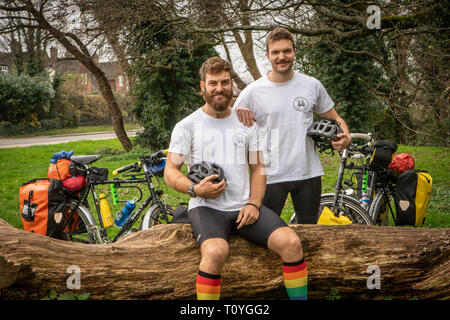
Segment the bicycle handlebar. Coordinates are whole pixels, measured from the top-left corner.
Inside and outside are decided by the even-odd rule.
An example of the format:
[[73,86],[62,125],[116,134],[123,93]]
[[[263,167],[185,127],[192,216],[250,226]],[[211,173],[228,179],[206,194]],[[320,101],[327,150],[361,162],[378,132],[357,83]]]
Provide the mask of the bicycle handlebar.
[[140,166],[140,164],[139,162],[135,162],[135,163],[128,165],[125,166],[117,169],[113,171],[112,175],[115,176],[119,174],[120,173],[127,171],[131,169],[135,169]]
[[151,164],[156,161],[166,156],[168,152],[168,149],[163,149],[165,150],[161,150],[154,153],[149,156],[141,156],[141,160],[142,161],[133,163],[117,169],[112,172],[112,176],[116,176],[120,173],[122,173],[128,171],[132,169],[137,169],[141,167],[141,162],[147,162]]
[[168,149],[163,149],[165,150],[161,150],[154,153],[149,156],[141,156],[141,162],[144,162],[150,164],[155,164],[156,161],[158,161],[166,156],[168,152]]
[[371,133],[365,134],[367,133],[352,133],[350,134],[352,139],[362,139],[370,143],[373,143],[374,141]]

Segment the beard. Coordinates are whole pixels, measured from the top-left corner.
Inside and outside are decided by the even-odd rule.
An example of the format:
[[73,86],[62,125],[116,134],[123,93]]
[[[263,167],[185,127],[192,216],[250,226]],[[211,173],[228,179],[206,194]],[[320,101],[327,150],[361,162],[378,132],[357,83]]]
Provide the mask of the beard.
[[288,66],[283,68],[278,68],[278,63],[279,65],[280,63],[279,61],[277,64],[273,64],[272,66],[274,70],[275,71],[280,74],[289,74],[291,71],[293,67],[293,61],[292,61],[285,60],[281,62],[288,64]]
[[[229,106],[232,98],[232,91],[223,90],[222,92],[218,93],[212,92],[210,93],[205,90],[204,92],[203,90],[203,97],[206,103],[210,106],[216,111],[218,112],[222,112],[226,110]],[[215,97],[222,96],[223,98],[219,100]]]

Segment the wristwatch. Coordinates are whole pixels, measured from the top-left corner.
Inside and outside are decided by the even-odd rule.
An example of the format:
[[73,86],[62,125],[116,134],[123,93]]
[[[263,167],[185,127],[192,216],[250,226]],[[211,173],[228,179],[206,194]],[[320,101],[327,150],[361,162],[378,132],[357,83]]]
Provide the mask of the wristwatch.
[[192,184],[187,191],[188,195],[193,198],[195,198],[197,196],[195,192],[194,193],[194,188],[195,184]]

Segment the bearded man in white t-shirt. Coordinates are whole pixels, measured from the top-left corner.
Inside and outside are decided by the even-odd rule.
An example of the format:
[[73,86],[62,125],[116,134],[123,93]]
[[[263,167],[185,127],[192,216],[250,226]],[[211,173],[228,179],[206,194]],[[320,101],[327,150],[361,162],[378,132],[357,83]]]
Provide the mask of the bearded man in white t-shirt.
[[[258,126],[245,127],[238,119],[236,112],[231,109],[230,104],[233,86],[231,76],[231,65],[227,61],[216,56],[207,60],[200,70],[201,80],[200,84],[205,104],[175,125],[172,135],[166,162],[164,176],[166,182],[177,191],[189,194],[191,198],[189,202],[188,217],[193,229],[195,239],[200,247],[201,259],[196,280],[197,298],[211,300],[220,298],[221,272],[229,252],[229,243],[232,232],[253,243],[273,251],[279,255],[283,262],[283,271],[287,292],[291,299],[307,299],[307,270],[299,237],[276,213],[261,204],[266,185],[265,171],[258,139]],[[205,177],[197,185],[179,170],[185,162],[189,166],[202,161],[212,162],[223,168],[225,178],[214,184],[214,179],[219,178],[217,174]]]
[[335,119],[340,123],[343,133],[338,134],[339,140],[331,143],[336,150],[342,150],[350,144],[351,138],[347,125],[334,109],[334,103],[327,93],[321,82],[314,78],[292,70],[296,52],[292,34],[284,28],[276,28],[268,36],[266,40],[266,55],[272,66],[272,70],[264,76],[249,85],[241,92],[234,105],[240,121],[247,126],[252,125],[254,121],[258,124],[263,147],[267,174],[267,186],[265,196],[262,203],[280,215],[290,192],[298,223],[307,224],[313,224],[317,223],[321,192],[321,177],[324,173],[318,153],[311,138],[307,136],[307,130],[312,123],[314,113],[324,117]]

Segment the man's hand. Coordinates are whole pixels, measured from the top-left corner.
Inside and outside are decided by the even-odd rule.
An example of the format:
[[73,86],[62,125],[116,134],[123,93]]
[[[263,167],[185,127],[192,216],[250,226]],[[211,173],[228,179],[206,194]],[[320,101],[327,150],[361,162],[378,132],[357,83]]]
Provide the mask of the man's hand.
[[224,192],[226,185],[225,179],[223,179],[218,183],[212,183],[212,179],[213,180],[219,177],[216,173],[205,178],[198,184],[194,186],[194,192],[195,192],[197,196],[204,198],[208,198],[210,199],[215,198],[219,196]]
[[345,149],[351,142],[352,141],[351,137],[349,133],[340,133],[336,135],[340,138],[340,140],[334,141],[332,141],[332,147],[338,151],[341,151]]
[[255,207],[250,205],[246,205],[240,210],[236,223],[238,223],[237,230],[241,229],[243,226],[252,224],[254,223],[258,220],[259,216],[259,210]]
[[251,127],[253,124],[253,122],[256,122],[256,119],[250,110],[250,109],[243,107],[238,106],[235,109],[237,113],[239,121],[243,124],[248,127]]

